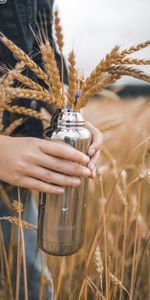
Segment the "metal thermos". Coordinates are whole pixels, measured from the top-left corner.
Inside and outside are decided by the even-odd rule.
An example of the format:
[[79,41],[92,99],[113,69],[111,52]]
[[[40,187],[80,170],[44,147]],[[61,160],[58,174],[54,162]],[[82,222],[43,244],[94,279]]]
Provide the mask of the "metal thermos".
[[[40,248],[46,253],[59,256],[65,256],[74,254],[82,247],[84,238],[86,212],[88,189],[88,178],[81,178],[81,184],[77,187],[65,187],[65,192],[61,195],[57,195],[45,193],[40,193],[38,223],[38,243]],[[87,154],[89,146],[91,142],[91,135],[89,131],[85,126],[85,122],[80,112],[74,110],[65,109],[61,110],[57,110],[52,119],[50,127],[45,130],[45,139],[57,142],[59,148],[59,142],[64,142],[81,151]]]

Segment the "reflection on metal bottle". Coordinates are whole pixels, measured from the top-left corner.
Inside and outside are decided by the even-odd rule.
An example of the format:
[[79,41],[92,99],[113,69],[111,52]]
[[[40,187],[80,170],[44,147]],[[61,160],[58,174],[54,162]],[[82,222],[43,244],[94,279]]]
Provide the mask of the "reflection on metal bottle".
[[[81,183],[79,187],[65,187],[65,191],[63,195],[56,195],[41,193],[40,192],[38,225],[38,239],[39,247],[44,251],[49,254],[61,256],[75,254],[82,246],[84,237],[85,223],[87,199],[88,187],[88,178],[81,178]],[[81,151],[87,154],[88,149],[91,142],[91,134],[85,127],[85,122],[80,112],[72,110],[64,109],[56,112],[52,119],[50,127],[45,131],[45,139],[57,142],[64,142]]]

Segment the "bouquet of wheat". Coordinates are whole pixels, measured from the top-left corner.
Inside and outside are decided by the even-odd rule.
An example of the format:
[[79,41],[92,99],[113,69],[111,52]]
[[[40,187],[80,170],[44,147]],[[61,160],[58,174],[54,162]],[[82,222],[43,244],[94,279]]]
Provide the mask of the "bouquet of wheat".
[[[45,138],[57,141],[62,141],[67,143],[79,150],[87,153],[90,141],[90,135],[87,129],[84,128],[84,121],[80,113],[80,109],[86,105],[91,97],[109,86],[125,75],[140,79],[150,83],[150,75],[146,74],[137,68],[131,66],[150,65],[150,60],[133,58],[129,55],[150,46],[150,40],[121,51],[119,46],[114,47],[99,63],[86,79],[77,71],[74,50],[69,54],[68,61],[68,87],[66,92],[64,85],[64,67],[63,52],[64,40],[58,12],[54,12],[54,24],[56,36],[56,41],[61,57],[61,69],[59,73],[55,58],[54,50],[49,41],[46,32],[43,28],[39,32],[38,36],[35,36],[43,62],[43,69],[28,55],[25,53],[10,40],[1,33],[0,40],[18,57],[20,61],[12,71],[4,68],[6,72],[0,81],[0,100],[0,111],[1,115],[0,122],[1,131],[3,130],[2,117],[4,110],[24,116],[31,116],[43,120],[43,115],[33,109],[15,105],[11,105],[16,98],[33,99],[56,105],[58,110],[52,120],[51,127],[46,130],[45,134]],[[58,255],[64,255],[73,254],[82,247],[83,240],[87,190],[87,180],[84,179],[79,188],[66,188],[64,195],[56,196],[42,194],[40,199],[39,220],[39,228],[38,232],[39,238],[39,246],[47,253]],[[43,84],[43,86],[22,73],[27,66]],[[5,133],[9,134],[23,121],[23,117],[11,124],[9,128],[5,129]],[[21,85],[14,86],[16,79]],[[79,213],[75,216],[71,213],[74,211]]]

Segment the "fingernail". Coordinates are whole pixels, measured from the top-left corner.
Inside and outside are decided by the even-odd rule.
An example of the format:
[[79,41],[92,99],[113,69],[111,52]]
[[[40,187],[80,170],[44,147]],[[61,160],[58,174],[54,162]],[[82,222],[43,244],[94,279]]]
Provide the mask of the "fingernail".
[[73,179],[72,182],[73,186],[74,184],[75,186],[80,185],[81,181],[80,183],[80,179]]
[[89,155],[92,156],[95,154],[95,149],[93,148],[92,147],[89,151]]
[[96,168],[94,168],[92,172],[93,177],[95,178],[96,176]]
[[95,165],[92,165],[88,167],[90,168],[90,169],[92,172],[95,167]]
[[83,174],[85,177],[89,177],[91,174],[91,173],[89,169],[85,168],[84,170],[83,168]]
[[57,188],[57,193],[62,194],[64,193],[64,189],[62,188]]
[[84,156],[82,160],[84,164],[87,164],[89,161],[89,157],[88,156]]

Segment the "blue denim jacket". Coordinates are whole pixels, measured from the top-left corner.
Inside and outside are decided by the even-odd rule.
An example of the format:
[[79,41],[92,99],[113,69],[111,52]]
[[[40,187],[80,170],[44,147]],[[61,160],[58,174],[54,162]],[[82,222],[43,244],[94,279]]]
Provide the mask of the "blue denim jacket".
[[[52,18],[53,0],[0,0],[0,31],[4,34],[23,50],[28,54],[32,53],[35,61],[43,68],[41,57],[38,52],[38,46],[34,39],[32,31],[36,32],[37,28],[37,22],[39,25],[43,21],[44,25],[46,20],[47,26],[48,36],[50,41],[54,48],[57,63],[59,70],[61,65],[61,61],[60,56],[56,49],[52,34]],[[22,126],[19,127],[19,131],[21,135],[28,136],[41,137],[43,129],[41,122],[33,118],[28,118],[28,120],[24,122]],[[0,63],[8,66],[14,67],[17,61],[17,57],[14,55],[0,42]],[[22,106],[34,108],[35,110],[40,111],[41,105],[51,112],[53,111],[51,106],[41,103],[38,101],[34,101],[20,99],[12,102],[12,103]],[[18,116],[5,112],[4,117],[4,122],[5,126],[9,125],[11,121],[20,116]],[[36,81],[38,80],[33,73],[28,71],[28,73],[31,78]],[[67,82],[67,73],[65,67],[65,75],[64,81]]]

